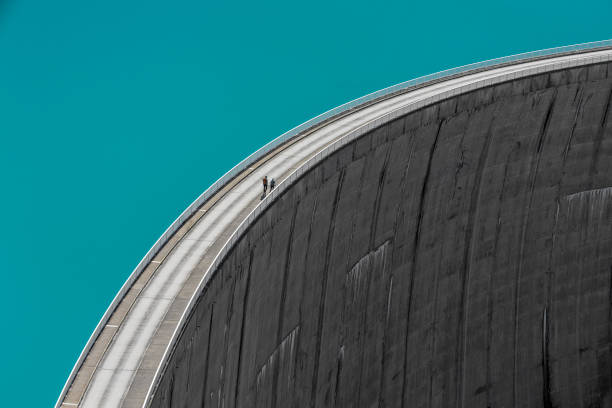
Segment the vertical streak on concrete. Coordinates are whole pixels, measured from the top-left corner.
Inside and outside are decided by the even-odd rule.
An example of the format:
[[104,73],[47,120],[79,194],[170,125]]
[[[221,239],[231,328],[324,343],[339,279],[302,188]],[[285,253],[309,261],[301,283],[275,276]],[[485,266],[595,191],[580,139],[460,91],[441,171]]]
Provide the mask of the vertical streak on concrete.
[[[341,393],[345,391],[341,386],[344,366],[344,351],[346,346],[345,341],[347,335],[348,325],[346,324],[347,318],[347,293],[349,289],[346,278],[342,282],[342,302],[340,303],[343,307],[340,316],[341,323],[337,339],[338,349],[336,359],[336,372],[334,388],[333,406],[342,406],[343,400]],[[352,210],[350,220],[350,233],[346,240],[347,242],[345,249],[345,261],[344,270],[351,271],[354,265],[351,265],[351,251],[354,240],[356,225],[356,211]],[[362,167],[359,176],[359,188],[356,193],[355,203],[360,203],[363,189],[363,183],[367,166],[367,161],[364,157],[352,162],[359,163],[363,161]],[[347,180],[346,181],[350,187],[351,169],[347,165]],[[354,158],[356,150],[353,146],[352,158]]]
[[[278,325],[276,337],[276,341],[277,347],[281,344],[283,327],[283,318],[286,298],[287,280],[290,265],[292,244],[299,201],[295,204],[291,222],[289,235],[287,241],[287,247],[285,259],[281,295],[278,313]],[[278,384],[278,378],[281,367],[280,361],[273,374],[272,391],[273,395],[272,396],[271,406],[275,407],[277,403],[277,396],[278,392],[277,388]]]
[[338,395],[340,378],[341,378],[344,349],[344,346],[341,346],[338,352],[337,358],[336,377],[334,389],[334,407],[338,407]]
[[[491,407],[496,405],[496,401],[494,398],[494,375],[492,366],[496,360],[496,355],[492,351],[494,340],[494,326],[495,304],[496,300],[495,296],[497,287],[495,285],[497,276],[495,272],[503,268],[504,265],[499,263],[499,256],[495,256],[488,281],[487,324],[486,359],[486,395],[487,407]],[[504,210],[503,204],[507,199],[507,193],[512,196],[512,170],[511,165],[514,157],[520,153],[520,142],[515,141],[512,148],[506,156],[500,190],[496,202],[500,203],[497,208],[496,216],[495,217],[496,221],[493,249],[493,253],[498,254],[498,250],[500,245],[500,239],[503,239],[502,225],[502,221]],[[511,140],[515,140],[520,135],[519,128],[515,127],[509,138]],[[525,108],[519,111],[519,117],[524,112]],[[502,120],[499,125],[503,127],[504,121]]]
[[[572,146],[573,140],[579,120],[580,114],[583,108],[583,104],[585,103],[584,92],[584,87],[585,86],[581,85],[577,87],[576,95],[574,98],[574,103],[578,97],[577,107],[575,113],[571,129],[570,136],[568,139],[564,153],[563,159],[564,164],[570,151]],[[561,193],[559,192],[559,198]],[[560,191],[560,186],[558,190]]]
[[[400,199],[403,200],[406,194],[408,174],[411,168],[416,142],[416,134],[412,132],[408,149],[408,157],[402,175],[400,182]],[[408,328],[406,325],[406,330],[403,350],[404,356],[402,375],[402,381],[401,404],[403,408],[404,404],[406,371],[407,349],[407,342]],[[392,236],[395,237],[397,236],[398,225],[400,221],[401,216],[405,210],[401,204],[398,204],[392,227]],[[411,297],[409,293],[406,303],[405,310],[409,310],[410,306]],[[404,127],[402,132],[402,136],[406,134],[406,121],[404,121]],[[393,268],[391,265],[391,281],[393,278]],[[384,395],[382,388],[381,389],[381,396]],[[393,252],[391,258],[391,262],[393,262]],[[399,308],[402,309],[401,301],[400,303]],[[408,317],[404,320],[408,323]],[[384,403],[384,396],[382,400]],[[391,249],[394,250],[395,246]]]
[[[564,149],[562,160],[562,170],[557,187],[557,206],[560,199],[561,189],[561,184],[563,180],[564,170],[568,154],[571,149],[571,144],[572,144],[576,128],[578,121],[578,117],[582,108],[583,98],[581,97],[577,106],[576,112],[575,113],[571,131]],[[582,86],[577,89],[582,90]]]
[[[438,325],[438,296],[439,292],[441,261],[442,257],[440,255],[436,260],[436,266],[433,273],[434,277],[433,278],[434,297],[432,303],[433,305],[433,309],[431,325],[430,345],[431,357],[429,360],[430,364],[429,377],[428,407],[431,407],[433,399],[433,391],[434,377],[436,373],[436,348],[438,339],[436,337],[436,329]],[[463,138],[465,133],[461,134]]]
[[[338,338],[339,349],[338,350],[336,368],[336,381],[334,385],[334,406],[338,406],[338,402],[341,389],[340,385],[342,378],[342,373],[344,361],[345,340],[347,327],[345,323],[347,298],[348,286],[345,278],[342,288],[342,305],[344,305],[341,315],[342,324]],[[355,235],[356,223],[355,219],[357,215],[354,212],[351,218],[351,230],[346,248],[346,252],[345,256],[346,260],[346,270],[350,271],[352,267],[350,264],[351,260],[351,250]],[[367,159],[362,159],[364,161],[359,178],[359,184],[360,188],[357,191],[357,195],[355,201],[357,203],[361,202],[361,197],[363,189],[363,183],[367,167]],[[356,145],[353,146],[352,156],[354,159],[356,151]],[[340,406],[342,406],[342,398],[340,398]]]
[[473,231],[478,213],[478,204],[481,190],[482,178],[490,149],[491,141],[493,138],[492,128],[495,121],[494,114],[489,124],[485,141],[480,153],[475,175],[474,186],[472,190],[464,241],[463,270],[459,304],[461,305],[460,318],[458,323],[456,374],[457,387],[456,392],[456,403],[458,407],[463,407],[464,403],[464,379],[466,375],[465,371],[466,349],[465,343],[467,338],[468,324],[467,326],[468,314],[468,298],[465,294],[469,289],[471,261],[473,254]]
[[[355,211],[352,218],[351,235],[350,233],[349,242],[347,246],[346,257],[346,267],[349,271],[352,267],[351,263],[352,259],[351,254],[351,250],[353,246],[355,235],[355,231],[358,227],[362,227],[357,225],[357,219],[358,215]],[[361,198],[363,193],[364,187],[364,182],[366,174],[368,167],[368,157],[362,159],[364,163],[361,170],[359,182],[359,188],[357,192],[356,203],[361,203]],[[356,153],[354,148],[353,155]]]
[[[612,264],[609,269],[609,277],[608,284],[609,288],[608,295],[608,354],[612,354]],[[608,378],[608,384],[604,385],[605,386],[601,388],[606,388],[610,389],[610,381],[612,381],[612,378]],[[611,374],[610,371],[612,370],[608,370],[608,373]]]
[[[580,331],[581,325],[580,326],[581,297],[583,291],[582,287],[583,281],[583,276],[582,272],[584,265],[584,256],[581,252],[579,255],[579,267],[577,272],[578,280],[576,287],[576,304],[574,317],[575,337],[575,350],[577,378],[580,408],[584,407],[583,388],[581,360],[581,335]],[[585,213],[589,213],[588,208]],[[586,240],[584,236],[580,238]],[[585,236],[588,232],[584,232]],[[586,199],[588,200],[588,195]]]
[[595,175],[599,162],[599,154],[601,150],[601,146],[607,123],[609,110],[611,104],[612,98],[612,88],[611,86],[609,91],[607,101],[605,106],[600,124],[600,127],[595,139],[595,144],[593,148],[592,158],[591,162],[591,166],[589,170],[590,189],[594,188],[595,180]]
[[363,379],[364,358],[366,351],[364,350],[367,339],[367,330],[366,326],[367,320],[367,314],[368,304],[370,296],[370,290],[373,272],[372,271],[373,268],[371,264],[376,260],[372,259],[370,262],[369,269],[371,269],[367,271],[367,279],[365,289],[365,296],[364,309],[362,315],[361,322],[359,330],[362,330],[363,340],[361,341],[360,358],[360,362],[359,366],[361,369],[359,375],[359,380],[357,390],[357,396],[356,400],[360,407],[361,405],[361,391]]
[[224,339],[223,352],[223,356],[221,360],[221,369],[219,375],[219,385],[218,385],[220,393],[218,401],[218,406],[225,407],[225,392],[223,392],[225,383],[225,378],[227,371],[227,364],[228,346],[230,342],[229,336],[230,332],[231,320],[233,315],[235,292],[236,284],[237,280],[233,278],[229,307],[228,305],[225,326]]
[[[558,228],[558,224],[560,205],[560,194],[567,155],[570,149],[571,143],[574,133],[575,125],[569,135],[563,154],[560,173],[556,188],[556,207],[551,236],[551,247],[548,258],[546,276],[546,294],[545,303],[546,329],[548,335],[550,326],[548,322],[549,317],[553,312],[552,296],[555,279],[553,268],[553,261],[556,244]],[[544,391],[547,396],[545,399],[551,407],[547,405],[546,408],[552,408],[552,398],[551,393],[552,373],[550,369],[549,350],[549,337],[546,340],[546,357],[547,371],[544,377]],[[576,121],[577,113],[574,121]]]
[[379,178],[377,193],[377,198],[376,196],[373,214],[373,218],[371,226],[370,235],[369,249],[371,252],[374,248],[374,244],[378,222],[378,220],[381,202],[381,197],[384,189],[384,185],[387,172],[387,169],[393,144],[392,142],[388,142],[389,147],[388,147],[382,167]]
[[330,218],[330,226],[328,232],[325,260],[323,271],[323,280],[321,286],[322,290],[319,304],[319,308],[315,354],[314,357],[314,367],[310,403],[311,408],[315,406],[317,393],[318,381],[319,362],[321,345],[321,337],[325,308],[329,264],[331,249],[332,245],[331,245],[335,224],[335,218],[338,205],[339,197],[343,182],[345,172],[344,168],[340,173],[340,174],[335,193],[331,217]]
[[433,282],[432,286],[434,289],[432,302],[433,306],[431,324],[430,345],[429,344],[430,351],[429,366],[430,364],[429,375],[428,407],[435,405],[431,402],[433,401],[434,377],[436,374],[436,349],[437,345],[436,330],[439,324],[438,315],[438,300],[440,281],[441,258],[439,255],[433,263],[437,264],[433,269]]
[[434,140],[430,149],[428,160],[428,164],[421,191],[420,198],[417,220],[417,227],[415,233],[415,237],[412,250],[412,269],[410,279],[406,316],[406,334],[404,342],[404,349],[405,355],[403,369],[403,378],[401,408],[405,408],[405,396],[406,388],[408,357],[408,343],[410,328],[409,324],[410,322],[412,297],[412,293],[414,282],[414,277],[416,270],[417,252],[419,243],[419,239],[422,225],[422,221],[426,191],[433,161],[433,156],[435,152],[442,127],[446,119],[441,119]]
[[[208,338],[207,343],[206,356],[203,373],[204,378],[203,383],[203,391],[201,405],[202,408],[205,408],[207,404],[206,405],[207,396],[206,392],[207,388],[208,372],[209,365],[210,347],[211,340],[212,334],[211,332],[212,328],[212,324],[214,312],[214,303],[212,303],[210,307],[211,309],[208,330]],[[170,395],[170,403],[172,399]]]
[[516,407],[518,390],[517,385],[517,370],[519,325],[519,308],[520,304],[519,299],[523,260],[526,235],[533,198],[533,194],[537,177],[541,156],[541,150],[550,121],[557,94],[557,90],[555,89],[552,97],[536,143],[535,162],[532,160],[529,177],[528,202],[527,208],[524,210],[523,219],[521,230],[520,246],[517,271],[515,279],[514,294],[515,305],[513,318],[514,322],[514,348],[513,352],[514,356],[513,369],[513,401],[512,405]]
[[551,397],[551,390],[550,379],[551,377],[549,359],[549,325],[548,320],[547,307],[545,307],[543,312],[542,325],[542,365],[543,399],[544,408],[553,408]]
[[[488,289],[487,337],[486,364],[486,382],[487,388],[486,392],[487,406],[491,406],[491,386],[492,382],[491,365],[491,347],[493,336],[493,305],[494,307],[493,296],[494,291],[493,284],[493,274],[497,268],[493,267],[489,276]],[[502,206],[500,205],[497,212],[497,222],[496,226],[493,250],[496,252],[499,245],[499,240],[501,232],[501,220]],[[507,161],[504,167],[504,173],[501,187],[498,202],[502,203],[504,199],[509,166]],[[495,261],[495,267],[497,262]]]
[[[379,178],[379,182],[377,191],[377,195],[374,207],[373,220],[371,226],[369,247],[370,251],[374,250],[374,247],[382,196],[383,191],[387,174],[387,169],[389,162],[393,143],[389,141],[387,150]],[[385,366],[386,342],[385,342],[387,334],[389,311],[390,304],[391,286],[388,293],[388,298],[386,320],[383,332],[381,355],[381,369],[379,381],[379,387],[378,391],[379,397],[379,408],[381,405],[381,400],[383,393],[384,369]],[[383,273],[386,269],[386,264],[383,268]],[[366,309],[368,303],[366,301]],[[384,262],[386,263],[386,258]],[[392,282],[392,277],[390,279]],[[367,318],[367,313],[365,315]]]
[[235,387],[234,403],[238,406],[240,405],[239,399],[240,385],[240,374],[243,373],[241,364],[242,362],[243,348],[245,333],[245,326],[246,314],[249,298],[250,288],[251,270],[253,258],[254,254],[251,248],[249,256],[249,261],[247,271],[247,280],[245,289],[245,293],[243,301],[242,319],[240,333],[240,339],[238,353]]
[[168,404],[168,408],[172,408],[172,402],[174,391],[174,389],[175,377],[173,376],[170,381],[169,389]]
[[386,404],[384,396],[384,383],[386,363],[385,354],[386,356],[386,345],[388,341],[388,335],[389,321],[391,305],[393,285],[393,275],[390,275],[389,282],[387,292],[387,303],[385,317],[385,321],[383,338],[382,342],[381,367],[381,372],[379,382],[379,391],[378,408],[385,408]]
[[[543,391],[545,408],[553,408],[553,402],[551,390],[553,374],[550,365],[550,321],[554,315],[554,306],[552,301],[553,291],[555,284],[555,278],[553,268],[554,251],[556,247],[561,194],[567,161],[567,157],[570,152],[576,129],[579,115],[581,111],[584,99],[581,95],[574,116],[571,129],[563,150],[559,172],[559,176],[556,185],[556,195],[555,202],[556,207],[551,236],[551,246],[547,262],[546,281],[545,315],[545,328],[547,336],[545,346],[546,353],[543,357],[543,361],[547,364],[543,378]],[[583,87],[578,87],[577,91],[582,95]]]
[[[400,182],[400,191],[399,198],[403,201],[406,194],[407,177],[411,168],[412,160],[416,143],[416,139],[415,134],[411,132],[410,135],[408,150],[408,156],[402,174]],[[398,226],[401,216],[405,212],[404,207],[399,203],[397,207],[393,221],[392,230],[393,241],[397,235]],[[390,256],[392,265],[390,266],[391,274],[391,283],[393,280],[394,275],[393,266],[393,261],[395,249],[395,245],[394,245]],[[384,407],[386,391],[382,387],[385,384],[381,384],[381,404],[380,407]],[[404,367],[402,382],[402,405],[404,394],[405,366]],[[404,125],[401,137],[406,137],[406,121],[404,121]],[[406,358],[406,341],[404,347],[404,361]],[[404,310],[408,310],[409,306],[407,304]],[[401,301],[398,308],[402,309]],[[409,296],[406,302],[410,302]],[[399,302],[402,297],[398,297]],[[391,285],[390,292],[393,288]]]
[[[413,134],[410,141],[408,158],[404,169],[400,183],[400,193],[399,197],[402,199],[404,198],[406,191],[406,179],[411,167],[414,151],[416,136]],[[397,207],[392,230],[393,232],[392,236],[395,237],[397,233],[397,229],[400,217],[400,214],[402,214],[402,206],[400,203]],[[404,135],[405,131],[401,134]]]
[[[550,325],[548,322],[554,312],[552,299],[553,293],[553,288],[555,284],[555,278],[553,270],[553,260],[557,237],[560,202],[559,204],[560,197],[557,195],[556,209],[552,233],[551,244],[551,249],[549,255],[546,280],[547,289],[546,290],[545,309],[546,317],[546,332],[549,336]],[[544,388],[547,393],[547,399],[544,399],[551,405],[545,408],[552,408],[552,397],[551,392],[552,376],[552,372],[550,368],[550,343],[548,337],[546,340],[546,356],[547,372],[545,377],[546,383]],[[560,183],[559,181],[558,192],[560,189]],[[565,165],[565,159],[562,164]]]
[[[339,344],[337,357],[336,372],[336,377],[334,387],[334,397],[333,401],[334,407],[338,406],[338,397],[340,389],[340,382],[342,377],[342,373],[344,356],[344,347],[346,326],[345,325],[345,310],[347,299],[347,284],[345,278],[342,288],[342,305],[344,305],[341,315],[341,324],[342,322],[340,333],[338,337],[338,344]],[[353,241],[352,230],[349,239],[349,243],[347,247],[347,263],[349,258],[350,243]]]
[[[308,233],[306,241],[306,251],[304,256],[307,260],[308,252],[310,247],[310,243],[312,235],[312,228],[314,224],[314,221],[318,206],[318,195],[315,195],[314,202],[312,208],[310,219],[308,225]],[[294,356],[293,372],[292,375],[294,379],[297,379],[297,370],[299,361],[301,342],[302,335],[298,335],[297,337]],[[305,290],[307,285],[304,283],[302,285],[299,303],[298,313],[299,317],[298,322],[303,322],[303,312],[302,308],[304,303],[305,295]],[[302,279],[302,283],[305,282],[307,272],[307,268],[304,268]],[[295,401],[299,401],[299,397],[296,397]]]
[[[572,143],[575,132],[577,122],[581,104],[579,104],[575,114],[573,125],[571,131],[564,149],[563,156],[562,158],[563,164],[565,163],[570,150],[571,150],[571,143]],[[558,190],[560,190],[560,184],[562,180],[563,173],[561,173],[561,177],[558,184],[559,184]],[[561,193],[558,193],[558,197],[559,195]]]

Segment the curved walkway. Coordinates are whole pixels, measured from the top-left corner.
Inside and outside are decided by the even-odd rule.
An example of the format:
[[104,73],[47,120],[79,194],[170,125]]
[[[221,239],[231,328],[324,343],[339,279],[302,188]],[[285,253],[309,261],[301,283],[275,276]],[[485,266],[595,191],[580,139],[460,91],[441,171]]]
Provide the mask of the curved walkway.
[[239,175],[202,206],[161,250],[134,283],[109,320],[104,325],[93,346],[67,386],[67,393],[61,397],[57,407],[141,407],[147,403],[150,390],[168,349],[172,344],[174,334],[194,296],[198,295],[202,283],[208,273],[213,273],[211,266],[234,232],[260,202],[262,177],[275,178],[279,185],[305,163],[337,141],[355,137],[367,130],[408,112],[457,94],[518,78],[558,69],[612,60],[612,50],[608,49],[520,63],[486,70],[439,82],[388,98],[348,113],[335,120],[329,121],[271,152]]

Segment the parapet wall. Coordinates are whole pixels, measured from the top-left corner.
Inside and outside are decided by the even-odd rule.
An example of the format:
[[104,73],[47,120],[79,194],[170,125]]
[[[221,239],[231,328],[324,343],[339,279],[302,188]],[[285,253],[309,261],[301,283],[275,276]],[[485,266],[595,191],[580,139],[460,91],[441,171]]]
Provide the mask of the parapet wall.
[[414,112],[380,127],[339,150],[303,176],[264,213],[228,255],[200,297],[153,398],[152,407],[161,407],[608,407],[612,406],[612,125],[611,117],[612,64],[601,64],[535,76],[471,92]]

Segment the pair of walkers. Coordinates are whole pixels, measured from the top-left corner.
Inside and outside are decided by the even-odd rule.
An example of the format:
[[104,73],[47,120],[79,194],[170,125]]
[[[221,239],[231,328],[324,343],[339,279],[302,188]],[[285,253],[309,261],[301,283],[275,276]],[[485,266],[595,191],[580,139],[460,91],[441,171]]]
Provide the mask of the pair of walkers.
[[[267,176],[264,176],[262,180],[263,188],[263,194],[265,195],[267,192],[268,184],[268,180]],[[270,191],[272,191],[275,187],[275,180],[273,177],[270,182]]]

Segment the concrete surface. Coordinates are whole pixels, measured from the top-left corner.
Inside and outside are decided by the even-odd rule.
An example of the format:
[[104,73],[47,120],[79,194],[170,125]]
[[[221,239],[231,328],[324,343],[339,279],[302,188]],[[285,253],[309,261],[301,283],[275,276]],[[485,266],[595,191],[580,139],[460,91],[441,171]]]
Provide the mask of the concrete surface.
[[602,64],[535,76],[471,92],[414,112],[380,127],[333,154],[300,179],[259,218],[224,261],[199,298],[154,395],[152,407],[328,407],[611,407],[612,191],[612,125],[609,121],[612,90],[612,65]]
[[[208,269],[231,235],[259,201],[260,180],[264,173],[281,181],[323,148],[390,113],[399,115],[439,99],[506,80],[556,68],[560,62],[584,57],[571,56],[504,67],[438,83],[376,103],[324,125],[274,152],[243,173],[206,204],[177,233],[139,277],[103,329],[60,404],[64,407],[141,407],[153,383],[153,405],[190,406],[249,406],[322,405],[365,406],[376,387],[367,380],[370,370],[381,372],[379,390],[397,381],[398,371],[386,380],[396,356],[376,369],[377,354],[399,353],[403,360],[401,374],[404,382],[420,381],[429,360],[421,350],[421,340],[454,318],[455,300],[446,299],[446,286],[462,283],[458,346],[465,355],[453,365],[436,354],[451,340],[437,333],[429,347],[443,366],[428,369],[448,372],[444,380],[430,381],[430,407],[440,398],[436,386],[446,392],[454,384],[457,401],[465,401],[463,378],[472,373],[467,355],[472,340],[467,334],[474,323],[467,311],[482,289],[470,286],[480,262],[475,222],[489,215],[478,202],[483,186],[467,200],[464,192],[471,188],[469,164],[480,142],[483,132],[507,132],[510,126],[527,126],[515,111],[534,116],[542,98],[562,83],[590,84],[597,73],[607,81],[607,67],[584,78],[586,67],[486,88],[422,110],[388,124],[323,161],[277,200],[241,241],[217,272]],[[537,174],[548,162],[540,155],[535,164],[530,163],[529,207],[521,209],[520,247],[517,277],[526,276],[532,248],[525,244],[538,205]],[[555,351],[554,304],[539,314],[540,337],[551,340],[538,344],[547,356]],[[496,169],[508,168],[508,194],[497,201],[516,200],[523,169],[516,169],[523,158],[509,164],[496,164]],[[461,267],[468,280],[450,278],[453,263],[462,249],[469,262]],[[379,395],[379,405],[394,405],[401,400],[412,401],[411,387],[401,386],[401,398]],[[497,103],[497,98],[514,100],[489,118],[471,113]],[[607,162],[598,155],[605,146],[604,130],[600,132],[589,175]],[[514,406],[522,406],[517,381],[521,360],[515,352],[512,393]],[[554,359],[548,357],[544,365],[550,395],[554,395]],[[478,186],[499,181],[482,177],[488,166],[480,157],[476,173]],[[383,188],[394,166],[405,166],[390,192]],[[518,329],[523,310],[515,305],[512,320],[517,326],[513,344],[518,351],[520,337]],[[181,319],[191,298],[200,292],[200,302],[187,321]],[[437,199],[452,193],[453,210],[438,208]],[[482,392],[489,398],[498,371],[491,371]],[[519,151],[522,156],[533,135],[520,131]],[[384,332],[382,346],[372,352],[368,341]],[[444,142],[469,131],[475,134],[449,147]],[[494,154],[515,153],[497,147],[488,138],[485,144]],[[462,161],[455,169],[445,158],[461,152]],[[445,210],[455,214],[440,226],[437,218]],[[463,117],[448,107],[470,105]],[[582,194],[595,202],[606,202],[596,192]],[[200,285],[204,276],[213,277],[202,296]],[[438,236],[447,229],[453,234],[452,244]],[[375,149],[372,140],[388,140],[382,150]],[[359,362],[344,355],[355,355],[355,346],[362,350]],[[409,337],[402,331],[402,318],[411,327]],[[328,368],[330,358],[336,365],[336,379]],[[380,302],[388,303],[388,313],[379,313]],[[178,343],[172,343],[176,328],[182,329]],[[154,374],[163,367],[159,389]],[[522,295],[519,278],[513,300]],[[421,296],[436,295],[423,307]],[[446,180],[443,191],[431,183]],[[609,58],[610,50],[591,54]],[[376,238],[380,231],[390,235],[382,241]],[[349,293],[353,303],[346,304],[343,293]],[[432,249],[438,240],[445,242],[440,249]],[[162,360],[170,346],[170,362]],[[559,208],[573,208],[559,199]],[[461,233],[468,244],[466,249],[461,246]],[[546,138],[541,138],[537,150],[542,150]],[[497,350],[486,355],[495,361]],[[410,289],[413,295],[395,291]],[[423,266],[435,261],[438,267]],[[403,275],[396,269],[409,268]],[[427,317],[433,304],[433,318]]]

